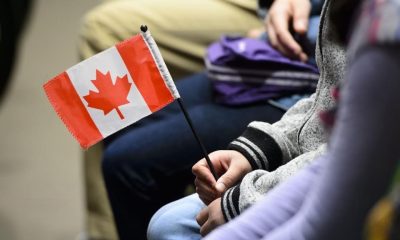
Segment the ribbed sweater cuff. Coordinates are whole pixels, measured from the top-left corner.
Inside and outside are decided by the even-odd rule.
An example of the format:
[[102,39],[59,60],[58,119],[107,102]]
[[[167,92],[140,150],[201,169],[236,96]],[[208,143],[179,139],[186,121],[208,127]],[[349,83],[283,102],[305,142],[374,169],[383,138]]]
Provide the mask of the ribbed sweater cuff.
[[221,204],[221,208],[226,222],[230,221],[232,219],[240,214],[239,206],[240,186],[241,185],[237,185],[229,189],[223,194]]
[[258,169],[263,169],[269,171],[274,170],[282,164],[282,152],[279,146],[273,138],[264,132],[252,127],[248,127],[241,137],[238,138],[229,144],[228,149],[237,151],[243,154],[248,160],[252,166],[253,170]]

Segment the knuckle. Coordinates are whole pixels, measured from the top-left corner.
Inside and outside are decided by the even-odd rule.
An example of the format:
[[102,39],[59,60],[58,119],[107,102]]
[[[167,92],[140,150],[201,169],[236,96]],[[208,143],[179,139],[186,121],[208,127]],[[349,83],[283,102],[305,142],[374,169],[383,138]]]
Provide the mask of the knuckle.
[[276,8],[271,7],[270,11],[267,16],[267,18],[270,22],[273,18],[275,18],[277,14]]
[[285,39],[285,34],[280,28],[277,32],[276,30],[276,36],[280,41],[281,39],[281,41]]
[[217,224],[217,220],[213,217],[210,217],[208,220],[210,224],[214,225]]
[[265,26],[268,26],[270,23],[270,17],[268,14],[266,18],[265,16],[263,23],[264,21]]
[[198,164],[195,164],[192,168],[192,172],[194,173],[198,172],[199,168]]
[[215,159],[219,157],[222,153],[221,154],[221,150],[216,150],[218,151],[215,151],[209,154],[209,157],[211,161],[215,161]]
[[217,227],[219,224],[217,220],[213,219],[210,221],[210,225],[211,225],[213,229]]
[[[224,179],[220,181],[225,185],[227,186],[225,187],[229,187],[229,185],[233,184],[234,180],[234,177],[230,175],[226,175],[225,177],[224,175]],[[231,173],[232,175],[232,172]]]
[[200,226],[201,223],[199,215],[197,216],[196,217],[196,221]]
[[272,47],[276,49],[278,47],[277,43],[274,38],[273,39],[270,35],[270,41],[269,42]]
[[195,178],[194,185],[195,183],[196,189],[196,191],[198,187],[199,189],[200,185],[198,178]]

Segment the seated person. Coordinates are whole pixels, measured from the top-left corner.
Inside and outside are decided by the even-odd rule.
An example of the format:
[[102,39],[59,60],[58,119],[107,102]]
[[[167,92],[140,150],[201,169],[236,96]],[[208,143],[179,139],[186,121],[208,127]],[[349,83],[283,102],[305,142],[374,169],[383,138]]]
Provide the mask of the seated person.
[[[350,0],[327,0],[329,5],[325,16],[331,18],[330,24],[326,26],[328,31],[335,34],[347,47],[348,61],[346,76],[341,84],[340,93],[335,93],[338,99],[338,110],[334,108],[321,114],[322,119],[332,131],[328,153],[320,158],[267,194],[262,200],[239,217],[208,235],[205,240],[220,240],[259,239],[268,240],[277,239],[284,240],[297,239],[317,240],[392,239],[400,239],[400,233],[398,227],[398,210],[390,213],[388,207],[380,217],[380,221],[387,213],[394,215],[384,219],[385,225],[371,236],[366,236],[365,228],[366,218],[370,210],[380,197],[387,192],[391,184],[391,180],[398,166],[400,157],[400,107],[399,103],[400,80],[400,39],[399,35],[400,1]],[[199,217],[199,223],[212,220],[206,218]]]
[[[116,222],[120,239],[145,238],[148,221],[153,213],[164,204],[183,196],[186,185],[194,180],[190,170],[192,166],[202,155],[179,109],[173,104],[161,111],[123,131],[105,141],[105,150],[103,160],[103,172],[106,185]],[[178,81],[177,87],[198,131],[208,150],[214,150],[225,147],[233,137],[242,132],[249,122],[255,120],[273,123],[283,115],[282,111],[264,102],[238,107],[230,107],[217,104],[213,101],[213,97],[209,82],[203,73]],[[302,53],[300,46],[292,56],[299,57]],[[307,23],[298,31],[304,33],[307,27]]]
[[[198,195],[193,195],[168,205],[159,210],[153,217],[150,223],[148,234],[149,239],[177,238],[200,239],[200,234],[205,235],[218,225],[231,220],[255,202],[274,186],[299,170],[324,152],[326,142],[323,128],[319,121],[319,111],[331,108],[334,102],[330,94],[330,89],[340,81],[343,77],[345,62],[344,48],[335,39],[334,32],[326,30],[330,23],[326,17],[321,20],[319,40],[316,53],[316,60],[320,69],[321,75],[317,91],[310,98],[300,101],[285,114],[279,122],[272,124],[261,122],[253,122],[242,135],[230,144],[230,150],[218,151],[209,155],[221,176],[216,183],[203,159],[193,167],[193,171],[196,176],[196,188]],[[299,4],[300,1],[284,1],[276,0],[271,7],[271,11],[276,8],[277,4]],[[209,205],[202,211],[203,215],[198,215],[205,204]],[[209,221],[202,218],[205,213]],[[195,220],[197,215],[199,222],[199,227]],[[329,7],[325,4],[324,11]],[[308,0],[302,3],[307,4]]]
[[[202,71],[204,67],[204,53],[207,46],[218,39],[223,33],[245,35],[250,28],[258,28],[263,26],[256,14],[257,0],[251,0],[172,0],[168,1],[160,0],[107,0],[87,13],[83,21],[79,46],[80,58],[85,59],[120,42],[138,33],[140,24],[147,24],[158,43],[161,52],[174,79],[178,79],[187,75]],[[102,144],[98,144],[84,153],[85,157],[84,166],[87,215],[86,220],[86,235],[91,239],[117,239],[111,211],[106,194],[100,168],[100,160],[102,153]]]

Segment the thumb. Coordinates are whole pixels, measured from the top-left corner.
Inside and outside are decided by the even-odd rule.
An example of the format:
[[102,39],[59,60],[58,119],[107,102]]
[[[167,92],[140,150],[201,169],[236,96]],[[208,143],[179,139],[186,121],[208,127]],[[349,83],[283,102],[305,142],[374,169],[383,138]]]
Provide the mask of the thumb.
[[216,190],[220,193],[222,194],[223,193],[229,188],[235,185],[235,183],[239,180],[240,176],[240,175],[237,170],[233,168],[229,168],[226,173],[221,176],[217,181],[215,185]]
[[215,186],[216,190],[220,193],[221,193],[221,194],[227,190],[227,188],[224,182],[222,181],[217,181],[216,185]]
[[294,1],[293,10],[293,27],[296,33],[302,34],[306,33],[308,28],[308,24],[311,7],[308,0],[306,4],[304,1]]

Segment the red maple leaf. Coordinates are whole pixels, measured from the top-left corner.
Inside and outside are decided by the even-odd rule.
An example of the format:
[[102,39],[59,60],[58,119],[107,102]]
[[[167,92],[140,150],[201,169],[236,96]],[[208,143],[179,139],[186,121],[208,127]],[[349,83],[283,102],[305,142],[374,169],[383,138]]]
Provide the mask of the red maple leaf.
[[91,81],[99,91],[97,92],[90,90],[88,95],[83,97],[87,102],[89,107],[98,109],[103,110],[105,116],[115,108],[121,119],[125,119],[118,107],[122,105],[130,103],[127,98],[129,92],[132,84],[128,80],[127,75],[124,75],[122,78],[118,77],[117,78],[114,85],[111,78],[110,71],[105,74],[102,73],[98,70],[96,70],[96,79]]

